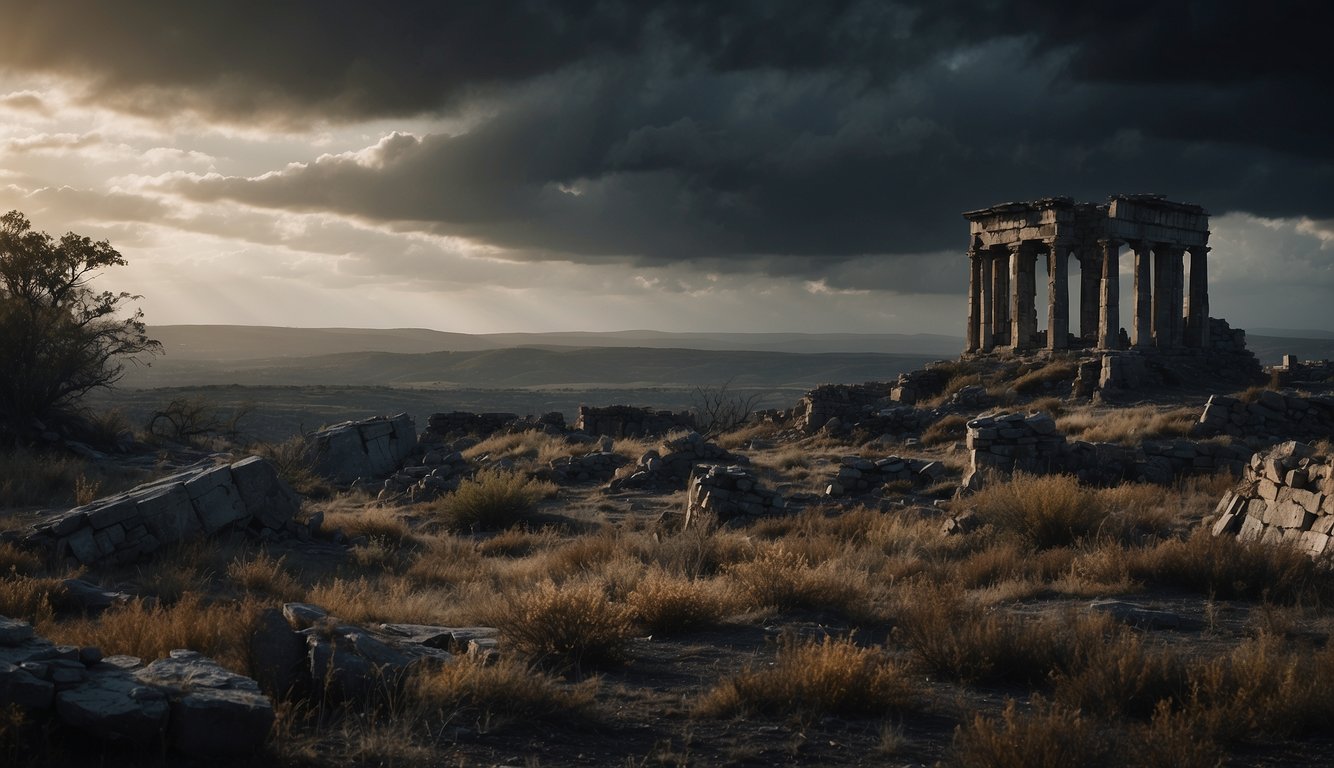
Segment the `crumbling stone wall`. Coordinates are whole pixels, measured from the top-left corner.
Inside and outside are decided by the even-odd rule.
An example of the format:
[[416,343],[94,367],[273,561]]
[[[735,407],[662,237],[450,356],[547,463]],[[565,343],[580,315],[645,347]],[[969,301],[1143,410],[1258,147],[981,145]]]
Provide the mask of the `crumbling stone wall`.
[[251,457],[231,464],[193,469],[45,518],[17,534],[23,547],[39,550],[60,561],[67,558],[84,565],[132,562],[161,548],[191,539],[210,536],[229,529],[247,529],[263,536],[296,529],[293,520],[301,501],[279,476],[272,464],[260,457]]
[[1284,438],[1317,439],[1334,437],[1334,397],[1322,396],[1307,397],[1269,390],[1261,390],[1254,401],[1248,402],[1232,397],[1217,395],[1211,396],[1193,430],[1193,434],[1203,436],[1226,434],[1237,437],[1256,436],[1274,439]]
[[493,413],[476,413],[455,411],[447,413],[436,413],[429,416],[426,430],[423,434],[430,434],[441,438],[459,435],[488,435],[499,431],[518,418],[517,414],[497,412]]
[[985,471],[1003,472],[1022,471],[1037,474],[1072,473],[1085,483],[1107,485],[1129,480],[1166,484],[1183,475],[1212,473],[1223,469],[1239,475],[1251,451],[1243,446],[1205,440],[1146,440],[1135,446],[1067,440],[1056,428],[1054,420],[1047,414],[998,413],[977,418],[967,424],[967,445],[970,452],[970,469],[964,481],[965,487],[977,488]]
[[891,399],[896,402],[911,405],[940,394],[949,382],[948,372],[940,367],[940,361],[927,365],[926,368],[900,374],[890,393]]
[[702,515],[710,515],[720,522],[738,521],[743,519],[764,517],[782,513],[787,506],[783,496],[775,491],[764,487],[756,477],[743,467],[723,465],[699,465],[694,468],[689,479],[685,526],[689,527],[700,519]]
[[580,406],[575,429],[594,436],[631,437],[661,436],[676,431],[692,431],[696,428],[693,414],[685,411],[679,412],[621,405],[603,407]]
[[892,385],[881,382],[868,382],[856,385],[821,385],[806,393],[795,408],[794,417],[797,427],[808,434],[818,431],[831,419],[836,419],[845,424],[853,423],[866,416],[895,405],[890,396]]
[[916,488],[929,485],[942,479],[948,470],[939,462],[929,460],[891,456],[875,459],[871,459],[858,456],[847,456],[841,458],[838,472],[826,487],[825,496],[836,497],[869,493],[890,483],[907,482]]
[[415,425],[408,414],[401,414],[391,417],[377,417],[360,421],[349,421],[323,428],[309,436],[309,455],[316,472],[336,483],[349,484],[359,479],[366,480],[385,477],[397,469],[416,446],[417,440]]
[[684,487],[695,466],[702,464],[724,464],[729,465],[748,464],[748,459],[744,456],[734,454],[707,440],[698,433],[693,432],[684,436],[662,443],[659,449],[647,451],[641,456],[630,474],[613,480],[608,486],[612,490],[639,488],[671,487],[678,488]]
[[1253,455],[1242,479],[1234,489],[1224,494],[1215,511],[1219,515],[1213,527],[1213,535],[1237,535],[1241,540],[1291,544],[1301,547],[1313,556],[1319,556],[1328,550],[1331,535],[1334,531],[1334,457],[1317,455],[1313,447],[1305,443],[1290,441]]
[[1279,383],[1286,386],[1298,383],[1313,383],[1334,381],[1334,362],[1327,360],[1313,360],[1303,361],[1293,355],[1284,355],[1281,364],[1267,368],[1268,371],[1277,376]]

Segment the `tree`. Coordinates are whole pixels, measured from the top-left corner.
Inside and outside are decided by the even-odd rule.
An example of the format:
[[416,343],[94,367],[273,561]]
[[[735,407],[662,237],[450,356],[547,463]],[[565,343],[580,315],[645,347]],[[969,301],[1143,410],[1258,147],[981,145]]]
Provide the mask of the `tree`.
[[122,303],[142,298],[128,293],[96,292],[88,284],[102,268],[125,265],[125,259],[106,241],[96,241],[70,232],[57,241],[44,232],[33,231],[29,220],[17,210],[0,217],[0,434],[7,429],[19,437],[33,432],[35,421],[59,421],[75,414],[81,398],[93,389],[111,386],[123,376],[125,360],[139,362],[142,356],[160,353],[161,344],[147,337],[141,311],[136,310],[127,318],[117,318]]

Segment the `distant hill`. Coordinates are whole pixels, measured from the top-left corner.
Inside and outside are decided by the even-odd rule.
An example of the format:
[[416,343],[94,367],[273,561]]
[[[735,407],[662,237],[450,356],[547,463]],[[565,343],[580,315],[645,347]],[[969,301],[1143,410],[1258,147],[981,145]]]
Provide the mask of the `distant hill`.
[[1316,338],[1302,338],[1253,335],[1248,331],[1246,338],[1247,347],[1259,358],[1262,364],[1269,365],[1280,363],[1283,355],[1292,354],[1303,360],[1314,360],[1334,359],[1334,337],[1324,339]]
[[417,329],[296,328],[259,326],[200,325],[166,325],[149,327],[149,335],[163,343],[168,359],[224,361],[282,357],[303,357],[353,352],[378,352],[413,353],[478,351],[518,347],[633,347],[763,351],[799,353],[864,352],[930,355],[936,357],[954,357],[963,346],[963,338],[936,334],[815,334],[793,333],[671,333],[652,331],[517,333],[476,335]]

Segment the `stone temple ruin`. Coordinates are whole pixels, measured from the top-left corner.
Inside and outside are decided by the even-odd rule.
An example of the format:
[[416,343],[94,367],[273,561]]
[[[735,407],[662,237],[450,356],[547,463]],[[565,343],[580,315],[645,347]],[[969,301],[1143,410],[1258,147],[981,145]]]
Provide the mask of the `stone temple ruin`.
[[[1052,351],[1072,348],[1121,349],[1119,265],[1123,245],[1133,257],[1134,302],[1128,342],[1131,348],[1160,350],[1203,349],[1210,347],[1207,272],[1208,213],[1198,205],[1172,202],[1159,195],[1115,195],[1106,204],[1078,203],[1064,196],[1031,202],[1007,203],[962,214],[970,223],[970,279],[966,353],[985,353],[1001,347],[1019,351],[1044,347]],[[1039,330],[1036,308],[1036,264],[1040,254],[1046,262],[1048,304],[1045,330]],[[1068,262],[1072,254],[1079,266],[1079,302],[1078,334],[1071,334],[1068,277]],[[1191,257],[1187,292],[1184,255]]]

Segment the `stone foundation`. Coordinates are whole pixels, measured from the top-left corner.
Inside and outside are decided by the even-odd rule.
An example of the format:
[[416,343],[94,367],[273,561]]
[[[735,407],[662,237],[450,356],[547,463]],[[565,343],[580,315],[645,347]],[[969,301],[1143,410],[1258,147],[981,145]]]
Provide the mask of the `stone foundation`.
[[914,487],[923,487],[943,479],[948,471],[940,462],[918,459],[890,456],[874,460],[857,456],[846,456],[841,459],[838,473],[825,488],[825,495],[830,498],[870,493],[892,483],[906,483]]
[[1247,402],[1231,397],[1214,395],[1209,400],[1191,434],[1200,436],[1227,435],[1238,437],[1260,437],[1275,441],[1282,438],[1323,439],[1334,437],[1334,397],[1323,396],[1309,397],[1269,390],[1261,390],[1253,401]]

